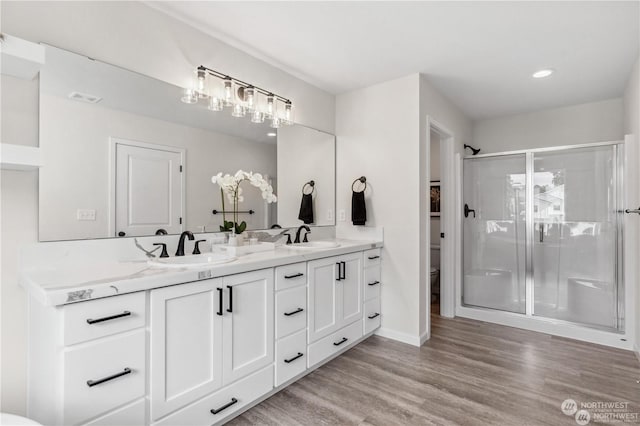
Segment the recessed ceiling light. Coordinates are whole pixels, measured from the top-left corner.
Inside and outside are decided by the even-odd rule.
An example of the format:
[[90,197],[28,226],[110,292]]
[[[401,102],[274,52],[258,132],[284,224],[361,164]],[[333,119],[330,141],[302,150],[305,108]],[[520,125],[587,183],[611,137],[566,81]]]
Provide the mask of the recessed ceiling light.
[[266,134],[268,135],[266,136],[271,137],[276,137],[277,135],[277,133],[271,132]]
[[542,69],[532,74],[532,77],[535,78],[544,78],[550,76],[555,71],[552,69]]
[[73,100],[90,103],[94,104],[99,102],[103,99],[101,97],[89,94],[77,92],[73,92],[69,93],[68,97]]

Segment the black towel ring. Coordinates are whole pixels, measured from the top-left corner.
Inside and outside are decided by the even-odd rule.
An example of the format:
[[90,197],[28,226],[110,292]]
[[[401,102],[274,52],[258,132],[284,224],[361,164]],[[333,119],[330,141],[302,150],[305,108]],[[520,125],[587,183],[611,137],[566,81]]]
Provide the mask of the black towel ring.
[[[302,194],[306,195],[313,194],[313,193],[315,190],[315,182],[312,180],[303,185],[302,190]],[[305,193],[305,190],[308,186],[311,187],[311,192],[307,193]]]
[[[361,176],[361,177],[354,180],[352,184],[352,191],[355,192],[363,192],[365,191],[367,187],[366,178],[365,176]],[[355,191],[354,187],[357,182],[360,182],[364,184],[364,188],[360,191]]]

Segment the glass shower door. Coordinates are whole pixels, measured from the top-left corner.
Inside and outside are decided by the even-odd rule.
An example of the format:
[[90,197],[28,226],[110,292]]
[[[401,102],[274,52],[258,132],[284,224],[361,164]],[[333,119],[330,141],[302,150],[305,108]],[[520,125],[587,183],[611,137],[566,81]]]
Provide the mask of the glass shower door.
[[525,313],[526,306],[525,299],[526,265],[525,247],[526,217],[526,158],[524,154],[464,159],[464,183],[463,276],[463,304],[468,305],[521,313]]
[[618,328],[617,318],[618,280],[617,262],[619,209],[617,200],[621,195],[617,188],[617,163],[616,146],[610,145],[533,154],[533,220],[533,259],[534,293],[533,315],[610,328]]

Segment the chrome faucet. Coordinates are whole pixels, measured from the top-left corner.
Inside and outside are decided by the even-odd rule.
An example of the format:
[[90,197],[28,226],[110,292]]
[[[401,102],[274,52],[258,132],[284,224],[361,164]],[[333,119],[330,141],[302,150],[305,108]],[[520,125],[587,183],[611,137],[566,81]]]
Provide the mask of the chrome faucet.
[[185,237],[188,237],[189,240],[194,240],[194,236],[192,232],[190,231],[184,231],[180,236],[177,250],[175,256],[184,256],[184,251]]
[[310,228],[306,225],[303,225],[298,228],[294,242],[294,244],[300,243],[300,237],[302,229],[306,230],[306,232],[304,236],[303,242],[308,242],[307,235],[311,232]]

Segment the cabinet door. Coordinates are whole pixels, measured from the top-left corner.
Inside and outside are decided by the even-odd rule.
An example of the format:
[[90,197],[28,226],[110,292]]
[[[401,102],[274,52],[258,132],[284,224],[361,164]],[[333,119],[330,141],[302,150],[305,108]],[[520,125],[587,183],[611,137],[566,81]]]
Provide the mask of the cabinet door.
[[339,271],[338,264],[339,257],[331,257],[308,262],[308,283],[309,287],[308,296],[308,318],[309,334],[308,339],[310,343],[315,341],[332,333],[340,327],[341,312],[338,312],[340,307],[339,297],[336,279]]
[[221,387],[222,383],[222,317],[218,315],[221,304],[222,279],[215,279],[188,284],[172,286],[151,291],[150,337],[151,341],[150,362],[151,379],[150,384],[151,416],[154,420]]
[[342,263],[342,275],[341,280],[337,283],[340,304],[339,315],[339,321],[340,327],[348,325],[362,318],[363,292],[363,283],[362,252],[339,256],[338,261]]
[[227,384],[269,365],[273,362],[274,356],[274,286],[273,269],[267,269],[223,277],[225,301],[225,310],[223,318],[223,383]]

